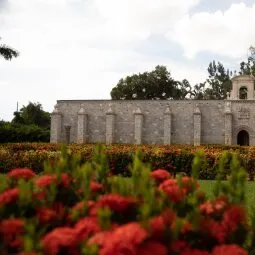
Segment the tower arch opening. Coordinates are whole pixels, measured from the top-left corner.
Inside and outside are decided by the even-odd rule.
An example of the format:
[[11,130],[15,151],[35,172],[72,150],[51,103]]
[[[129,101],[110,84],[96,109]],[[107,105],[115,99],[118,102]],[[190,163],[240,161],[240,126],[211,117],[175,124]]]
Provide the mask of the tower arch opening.
[[237,144],[241,146],[249,146],[249,134],[246,130],[242,130],[238,133],[237,138]]
[[241,88],[240,86],[239,93],[239,99],[247,99],[248,95],[248,90],[246,86],[242,86]]

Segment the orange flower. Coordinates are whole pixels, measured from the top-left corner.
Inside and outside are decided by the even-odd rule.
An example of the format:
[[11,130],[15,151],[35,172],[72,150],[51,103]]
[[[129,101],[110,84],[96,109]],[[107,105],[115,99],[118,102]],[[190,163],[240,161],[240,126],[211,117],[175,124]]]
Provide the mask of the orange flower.
[[21,168],[19,169],[14,169],[8,172],[7,174],[10,178],[15,179],[23,179],[27,180],[31,179],[37,175],[30,169],[26,168]]
[[16,202],[18,200],[19,194],[20,192],[18,188],[12,188],[14,189],[9,189],[5,191],[1,194],[0,195],[0,205],[6,205],[10,203]]

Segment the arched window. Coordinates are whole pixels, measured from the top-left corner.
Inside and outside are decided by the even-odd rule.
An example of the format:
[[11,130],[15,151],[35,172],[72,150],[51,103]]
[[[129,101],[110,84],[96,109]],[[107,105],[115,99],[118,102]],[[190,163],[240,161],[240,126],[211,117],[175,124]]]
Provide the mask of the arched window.
[[247,91],[248,93],[247,87],[243,86],[239,89],[239,99],[247,99]]

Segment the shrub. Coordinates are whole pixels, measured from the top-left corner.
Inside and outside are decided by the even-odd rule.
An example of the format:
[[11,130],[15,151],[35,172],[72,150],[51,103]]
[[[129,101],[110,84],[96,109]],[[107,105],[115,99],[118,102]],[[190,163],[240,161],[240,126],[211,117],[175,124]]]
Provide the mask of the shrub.
[[1,254],[88,254],[92,255],[103,254],[115,255],[128,254],[157,254],[161,255],[176,254],[245,254],[252,254],[255,244],[254,232],[255,226],[255,217],[247,218],[247,210],[245,206],[245,199],[244,186],[246,175],[236,156],[231,156],[230,167],[231,174],[228,182],[221,182],[220,178],[224,167],[228,162],[228,157],[225,153],[220,160],[220,166],[217,176],[218,180],[215,189],[215,197],[209,200],[199,189],[199,184],[196,179],[205,162],[205,158],[202,152],[197,152],[192,163],[191,177],[177,175],[175,179],[165,170],[157,169],[152,172],[148,164],[142,162],[143,157],[140,151],[136,152],[132,159],[129,177],[117,176],[112,176],[107,159],[103,152],[102,148],[98,148],[88,162],[81,164],[81,156],[72,156],[68,150],[64,150],[57,161],[51,164],[46,164],[43,172],[39,176],[28,169],[16,169],[7,174],[0,175],[0,236]]

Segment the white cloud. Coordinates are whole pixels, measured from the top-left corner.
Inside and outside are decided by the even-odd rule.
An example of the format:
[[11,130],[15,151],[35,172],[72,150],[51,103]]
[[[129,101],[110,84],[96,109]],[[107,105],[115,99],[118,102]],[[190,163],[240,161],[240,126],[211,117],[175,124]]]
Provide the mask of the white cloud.
[[184,48],[185,54],[188,58],[193,58],[198,52],[207,51],[218,54],[234,58],[241,58],[247,55],[247,50],[251,44],[255,45],[255,35],[253,32],[255,29],[255,3],[252,7],[248,7],[243,3],[238,4],[232,4],[229,9],[224,12],[219,11],[212,13],[205,12],[192,15],[193,16],[186,15],[179,21],[175,25],[173,30],[167,33],[167,37],[171,40],[178,41],[182,46]]
[[[163,33],[174,27],[175,22],[188,13],[189,9],[199,3],[199,0],[108,0],[8,0],[8,6],[0,14],[0,25],[2,41],[20,51],[20,57],[10,62],[0,59],[0,84],[1,88],[0,99],[0,118],[10,120],[15,109],[17,100],[21,105],[25,105],[30,101],[35,102],[39,101],[47,111],[51,111],[57,99],[97,99],[110,98],[110,91],[120,78],[126,75],[147,70],[151,70],[158,64],[164,64],[168,66],[173,75],[185,77],[187,67],[169,60],[167,56],[160,58],[156,56],[148,56],[138,53],[135,46],[139,45],[153,33]],[[198,70],[194,68],[191,75],[195,80],[200,75]]]

